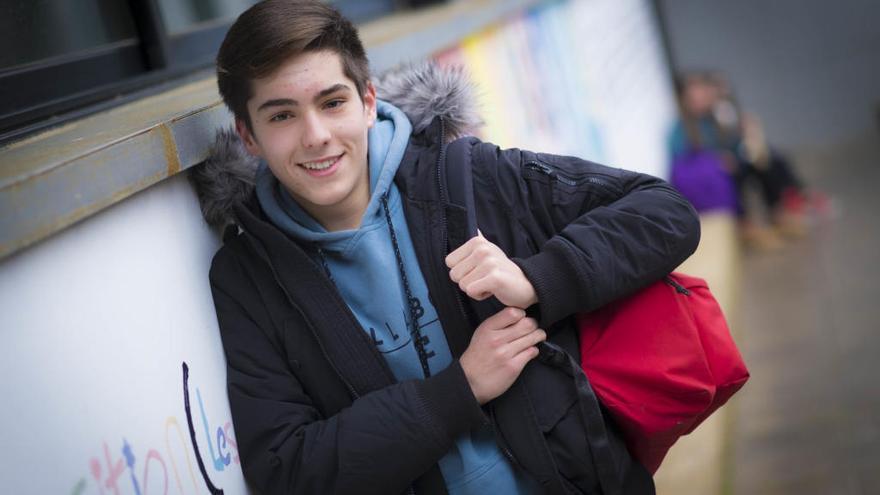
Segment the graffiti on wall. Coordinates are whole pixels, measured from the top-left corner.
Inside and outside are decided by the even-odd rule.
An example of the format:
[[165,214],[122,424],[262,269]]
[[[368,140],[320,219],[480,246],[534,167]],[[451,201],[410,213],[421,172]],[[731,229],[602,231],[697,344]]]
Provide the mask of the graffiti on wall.
[[[240,461],[231,421],[227,420],[220,423],[209,422],[199,388],[195,388],[197,411],[193,411],[189,383],[189,366],[183,361],[182,366],[183,410],[186,423],[185,429],[175,415],[167,417],[164,426],[165,439],[163,451],[155,447],[136,447],[125,438],[113,448],[104,440],[101,445],[101,453],[89,459],[88,464],[89,475],[78,480],[71,490],[73,495],[88,493],[108,494],[133,493],[137,495],[157,494],[168,495],[170,484],[176,485],[176,493],[190,492],[190,482],[194,493],[208,492],[214,495],[223,495],[223,490],[211,481],[211,472],[222,472],[232,464],[239,465]],[[194,414],[198,415],[199,429]],[[196,470],[191,458],[195,458]]]

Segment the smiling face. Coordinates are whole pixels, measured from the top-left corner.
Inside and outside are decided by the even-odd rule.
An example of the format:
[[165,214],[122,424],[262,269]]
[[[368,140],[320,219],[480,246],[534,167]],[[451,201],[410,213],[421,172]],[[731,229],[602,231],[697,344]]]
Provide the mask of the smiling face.
[[274,175],[298,203],[329,231],[357,228],[369,200],[369,174],[367,162],[368,131],[376,119],[376,96],[372,84],[368,84],[364,96],[358,96],[355,83],[344,75],[340,57],[332,51],[304,52],[288,60],[268,77],[252,81],[252,96],[247,105],[252,127],[239,120],[235,123],[249,153],[264,158]]

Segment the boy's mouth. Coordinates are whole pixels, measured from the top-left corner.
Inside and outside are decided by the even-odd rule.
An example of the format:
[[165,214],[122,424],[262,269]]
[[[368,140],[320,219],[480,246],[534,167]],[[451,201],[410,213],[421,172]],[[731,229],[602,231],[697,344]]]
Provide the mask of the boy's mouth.
[[344,154],[343,152],[342,154],[335,156],[323,158],[317,160],[306,162],[302,162],[298,164],[305,169],[311,175],[318,175],[316,176],[326,175],[333,172]]

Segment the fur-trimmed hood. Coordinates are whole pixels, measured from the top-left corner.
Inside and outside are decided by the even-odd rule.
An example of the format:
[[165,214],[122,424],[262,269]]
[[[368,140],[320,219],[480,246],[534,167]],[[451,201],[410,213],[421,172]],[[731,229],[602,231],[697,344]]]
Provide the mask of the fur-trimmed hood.
[[[441,68],[430,61],[417,64],[402,66],[384,73],[374,80],[378,98],[392,104],[404,112],[412,124],[414,135],[424,132],[436,117],[444,117],[447,138],[451,140],[471,133],[482,124],[477,112],[474,87],[462,68]],[[245,202],[253,193],[259,159],[249,154],[234,129],[230,127],[218,131],[213,148],[206,162],[190,171],[189,177],[197,192],[202,212],[209,225],[221,227],[234,222],[233,207]]]

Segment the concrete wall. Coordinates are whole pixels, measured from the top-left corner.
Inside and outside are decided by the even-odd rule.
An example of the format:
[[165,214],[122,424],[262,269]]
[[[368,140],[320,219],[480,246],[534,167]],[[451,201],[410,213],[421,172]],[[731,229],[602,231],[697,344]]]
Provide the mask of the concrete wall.
[[880,3],[875,0],[846,0],[834,2],[823,0],[659,0],[660,9],[666,19],[673,59],[679,68],[719,68],[729,75],[744,106],[757,111],[763,117],[771,142],[788,149],[826,147],[878,132],[877,114],[880,103]]
[[202,220],[195,194],[181,173],[105,210],[48,240],[0,261],[0,328],[3,334],[0,349],[0,394],[4,403],[0,410],[0,492],[13,494],[42,493],[209,493],[209,483],[231,494],[246,493],[237,452],[226,393],[224,358],[207,277],[210,260],[220,242]]

